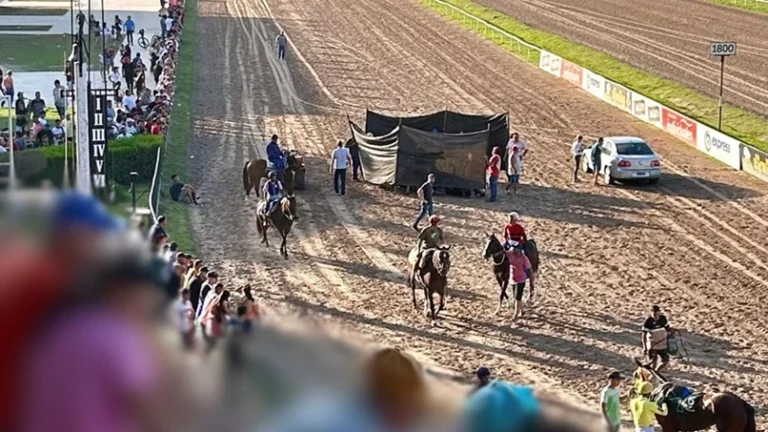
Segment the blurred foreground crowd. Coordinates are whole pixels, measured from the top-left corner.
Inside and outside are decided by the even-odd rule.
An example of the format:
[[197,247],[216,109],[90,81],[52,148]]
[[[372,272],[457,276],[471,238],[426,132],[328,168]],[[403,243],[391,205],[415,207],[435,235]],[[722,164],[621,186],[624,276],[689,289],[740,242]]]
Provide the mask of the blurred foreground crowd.
[[[490,379],[490,370],[479,370],[477,386],[467,395],[464,388],[454,386],[450,393],[407,353],[393,348],[347,355],[317,334],[304,338],[265,321],[249,287],[230,291],[216,272],[168,241],[165,218],[160,217],[147,231],[136,221],[127,222],[113,216],[98,200],[71,192],[42,191],[3,201],[0,268],[3,275],[0,308],[0,336],[4,347],[0,362],[0,430],[13,432],[238,431],[310,432],[413,431],[497,432],[578,430],[571,420],[549,415],[530,388]],[[326,362],[319,345],[337,357]]]

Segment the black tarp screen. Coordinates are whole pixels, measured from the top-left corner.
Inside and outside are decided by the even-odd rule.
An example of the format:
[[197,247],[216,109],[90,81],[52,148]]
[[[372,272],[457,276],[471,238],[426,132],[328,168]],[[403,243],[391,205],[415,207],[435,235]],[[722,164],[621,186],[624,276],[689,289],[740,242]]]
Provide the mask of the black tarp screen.
[[400,126],[398,133],[398,141],[395,184],[405,186],[418,186],[425,182],[428,173],[434,173],[437,179],[435,184],[440,187],[464,189],[483,189],[485,181],[485,155],[490,131],[460,134],[453,134],[426,132],[404,126]]
[[508,114],[482,115],[470,115],[448,111],[443,111],[420,116],[408,117],[394,117],[366,110],[366,131],[376,136],[384,136],[400,125],[423,131],[431,132],[435,129],[441,133],[468,133],[485,131],[490,128],[490,134],[485,154],[490,155],[493,147],[498,146],[503,152],[506,147],[509,135]]
[[395,175],[397,163],[398,139],[399,128],[396,127],[388,133],[382,136],[368,136],[355,124],[350,121],[350,126],[352,130],[353,138],[359,147],[360,161],[366,181],[375,184],[386,184],[390,185],[395,184]]

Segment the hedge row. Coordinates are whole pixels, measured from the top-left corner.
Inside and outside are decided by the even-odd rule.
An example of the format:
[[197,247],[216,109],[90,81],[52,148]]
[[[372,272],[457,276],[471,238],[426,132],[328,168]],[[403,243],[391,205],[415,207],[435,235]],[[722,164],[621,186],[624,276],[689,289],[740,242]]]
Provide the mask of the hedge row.
[[[138,172],[139,181],[151,181],[154,172],[157,150],[163,143],[163,135],[139,135],[131,138],[109,141],[108,146],[107,165],[109,180],[121,184],[130,184],[130,172]],[[47,146],[37,149],[30,149],[15,153],[15,162],[18,179],[26,186],[38,186],[43,180],[49,180],[58,186],[62,186],[65,163],[65,146]],[[68,145],[66,149],[71,183],[75,178],[75,171],[72,145]],[[7,161],[9,155],[0,153],[0,162]]]

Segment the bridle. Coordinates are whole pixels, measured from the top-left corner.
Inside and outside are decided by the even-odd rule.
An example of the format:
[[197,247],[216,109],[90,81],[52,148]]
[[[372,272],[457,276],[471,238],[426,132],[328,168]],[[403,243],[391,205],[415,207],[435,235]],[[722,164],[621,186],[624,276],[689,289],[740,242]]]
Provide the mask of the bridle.
[[[435,269],[441,276],[445,277],[447,274],[450,268],[449,254],[448,251],[441,249],[437,249],[433,257],[433,265]],[[442,259],[444,253],[448,258],[444,263]]]
[[[501,250],[497,252],[490,254],[487,258],[491,258],[494,265],[499,266],[503,264],[506,258],[506,255],[502,245],[500,243]],[[492,241],[493,236],[488,236],[487,243],[485,248],[486,252],[490,245]],[[496,257],[500,257],[500,261],[496,262]]]

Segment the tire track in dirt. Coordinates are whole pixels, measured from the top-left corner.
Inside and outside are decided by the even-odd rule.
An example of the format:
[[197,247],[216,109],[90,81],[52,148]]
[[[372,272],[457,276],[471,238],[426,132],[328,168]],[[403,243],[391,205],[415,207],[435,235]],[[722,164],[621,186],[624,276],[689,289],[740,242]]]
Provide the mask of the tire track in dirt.
[[[725,96],[726,101],[762,114],[768,114],[768,77],[764,73],[768,68],[768,29],[762,16],[731,8],[686,0],[653,0],[640,4],[630,4],[616,0],[479,0],[481,4],[499,10],[531,26],[555,33],[612,55],[637,67],[678,82],[716,98],[718,94],[718,64],[708,56],[708,42],[712,40],[737,40],[744,48],[743,55],[729,59],[728,72],[725,77],[727,89]],[[732,22],[739,22],[740,26],[731,26]],[[686,29],[679,33],[673,29]]]

